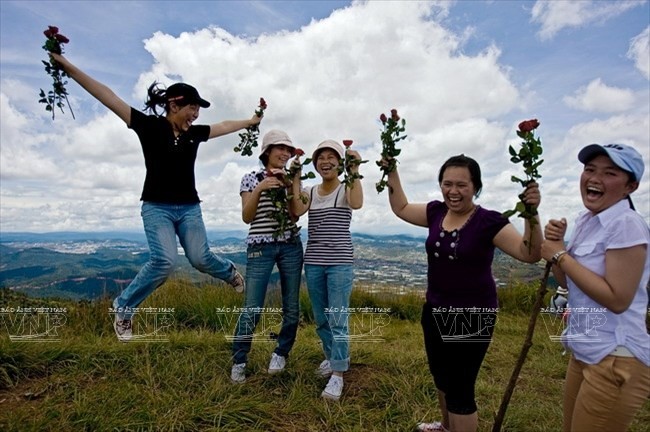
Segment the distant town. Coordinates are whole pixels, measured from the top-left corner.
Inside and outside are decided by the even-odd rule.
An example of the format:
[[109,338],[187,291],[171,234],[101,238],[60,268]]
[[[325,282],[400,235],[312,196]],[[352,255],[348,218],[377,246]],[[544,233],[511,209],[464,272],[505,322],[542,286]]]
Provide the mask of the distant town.
[[[140,233],[52,233],[42,234],[20,233],[1,233],[0,238],[0,287],[23,292],[31,296],[42,297],[57,297],[90,300],[104,296],[111,296],[125,288],[148,258],[148,249],[144,235]],[[355,251],[355,288],[369,292],[390,291],[398,294],[408,292],[425,292],[427,279],[427,264],[424,246],[425,238],[405,235],[393,235],[385,236],[362,234],[352,234]],[[243,241],[246,232],[231,231],[209,233],[211,249],[233,261],[240,269],[245,269],[246,247]],[[493,271],[499,286],[506,286],[513,278],[526,281],[538,278],[541,273],[541,265],[528,265],[520,263],[497,251]],[[177,275],[197,283],[209,283],[209,277],[191,268],[184,256],[179,256],[177,264]],[[179,247],[179,255],[183,253]]]

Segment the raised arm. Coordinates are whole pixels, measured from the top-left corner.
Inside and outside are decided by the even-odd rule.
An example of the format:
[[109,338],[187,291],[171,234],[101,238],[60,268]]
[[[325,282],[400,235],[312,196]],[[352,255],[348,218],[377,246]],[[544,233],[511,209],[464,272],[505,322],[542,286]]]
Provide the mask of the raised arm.
[[[355,210],[360,209],[363,205],[363,190],[361,182],[359,178],[355,178],[350,188],[346,188],[346,197],[349,204],[351,208]],[[347,149],[346,153],[353,158],[361,162],[361,155],[356,151]],[[353,174],[359,174],[359,164],[352,164],[349,171]]]
[[[511,223],[507,225],[494,237],[494,245],[506,253],[514,258],[524,262],[531,263],[538,262],[541,258],[541,244],[543,239],[539,216],[535,216],[532,226],[530,220],[525,221],[524,235],[521,235]],[[523,201],[537,209],[541,200],[538,185],[537,183],[533,182],[528,185],[523,193]]]
[[239,130],[252,126],[257,125],[261,122],[262,118],[257,116],[255,113],[250,119],[246,120],[227,120],[217,123],[210,125],[210,131],[209,138],[214,138],[232,133]]
[[70,62],[62,55],[54,53],[50,53],[51,57],[64,69],[67,74],[91,95],[97,99],[101,103],[113,112],[129,126],[131,118],[131,107],[114,93],[110,88],[91,77]]
[[296,167],[296,172],[292,180],[291,191],[290,212],[296,217],[300,217],[309,209],[310,203],[310,196],[302,191],[302,186],[300,178],[302,174],[301,166],[299,156],[297,156],[292,162],[292,166]]
[[394,170],[394,171],[388,174],[388,180],[389,190],[388,192],[389,200],[393,213],[401,219],[405,221],[418,226],[427,227],[426,204],[410,204],[403,190],[397,169]]

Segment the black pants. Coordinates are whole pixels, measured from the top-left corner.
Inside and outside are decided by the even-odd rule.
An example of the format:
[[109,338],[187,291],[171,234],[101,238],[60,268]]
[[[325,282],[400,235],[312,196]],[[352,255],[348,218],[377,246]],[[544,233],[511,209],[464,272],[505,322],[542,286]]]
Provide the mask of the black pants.
[[475,383],[481,365],[490,343],[496,321],[496,313],[492,311],[486,312],[479,308],[453,310],[437,308],[425,303],[423,307],[421,322],[423,330],[425,347],[430,371],[433,376],[436,387],[445,394],[447,409],[451,413],[463,415],[471,414],[477,411],[475,399]]

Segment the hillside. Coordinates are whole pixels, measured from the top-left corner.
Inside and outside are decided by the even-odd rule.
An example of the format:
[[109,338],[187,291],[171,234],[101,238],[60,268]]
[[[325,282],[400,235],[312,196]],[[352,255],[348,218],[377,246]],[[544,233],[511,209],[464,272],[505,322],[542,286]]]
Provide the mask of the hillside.
[[[91,300],[106,297],[112,297],[125,288],[148,258],[148,250],[145,238],[141,233],[3,233],[0,238],[0,287],[8,288],[35,297],[52,297]],[[363,234],[353,234],[355,253],[355,279],[373,292],[389,289],[405,291],[423,291],[426,287],[426,254],[424,250],[424,238],[401,235],[382,236]],[[227,231],[208,233],[212,250],[233,261],[241,271],[245,272],[246,250],[244,242],[245,232]],[[538,278],[542,270],[536,265],[523,264],[497,251],[493,267],[495,277],[499,283],[505,285],[512,280],[528,281]],[[193,269],[183,255],[179,255],[175,275],[199,285],[211,282],[211,278]]]
[[[370,295],[356,289],[351,307],[368,307],[380,312],[357,312],[351,318],[351,333],[357,337],[351,346],[352,368],[345,376],[346,386],[340,403],[325,402],[319,396],[326,381],[313,374],[322,357],[304,290],[301,296],[302,321],[294,348],[284,373],[270,377],[265,371],[274,344],[268,342],[271,328],[261,328],[249,361],[250,375],[245,385],[232,385],[229,378],[231,348],[226,336],[232,334],[233,316],[221,313],[242,304],[242,296],[219,285],[205,285],[199,290],[186,280],[173,280],[161,287],[144,305],[167,315],[167,327],[157,327],[154,321],[142,322],[141,331],[151,330],[151,342],[118,343],[113,333],[107,301],[80,302],[34,299],[0,289],[0,309],[50,307],[51,320],[29,321],[44,332],[32,342],[10,340],[7,328],[17,330],[17,312],[2,314],[4,326],[0,332],[0,431],[84,430],[199,430],[222,431],[411,431],[417,422],[438,417],[435,389],[427,367],[418,320],[422,299],[416,295]],[[507,412],[503,431],[558,431],[560,426],[562,384],[567,361],[560,346],[548,337],[561,329],[555,316],[540,317],[534,343]],[[523,285],[500,292],[502,308],[493,341],[478,379],[477,390],[481,431],[488,432],[524,337],[528,315],[520,311],[530,306],[534,287]],[[650,401],[636,418],[631,432],[647,431],[650,420]],[[278,306],[278,297],[272,295],[267,306]]]

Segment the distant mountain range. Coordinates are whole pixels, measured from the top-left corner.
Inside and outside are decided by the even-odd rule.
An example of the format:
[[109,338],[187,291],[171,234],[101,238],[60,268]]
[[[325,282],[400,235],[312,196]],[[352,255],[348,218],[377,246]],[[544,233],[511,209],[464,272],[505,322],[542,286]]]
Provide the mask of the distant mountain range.
[[[148,249],[144,232],[77,232],[17,233],[0,233],[0,288],[6,288],[38,297],[55,297],[90,300],[102,297],[112,297],[125,288],[148,259]],[[425,238],[406,235],[375,235],[354,233],[356,284],[370,290],[381,289],[426,290],[426,254],[424,248]],[[246,258],[245,231],[214,231],[208,233],[211,249],[231,260],[241,269],[245,269]],[[496,278],[503,283],[514,277],[526,280],[540,277],[539,266],[522,264],[499,252],[495,257],[494,273]],[[192,268],[184,256],[179,256],[175,276],[187,279],[195,283],[206,283],[214,280]],[[277,283],[277,274],[273,274],[272,283]]]

